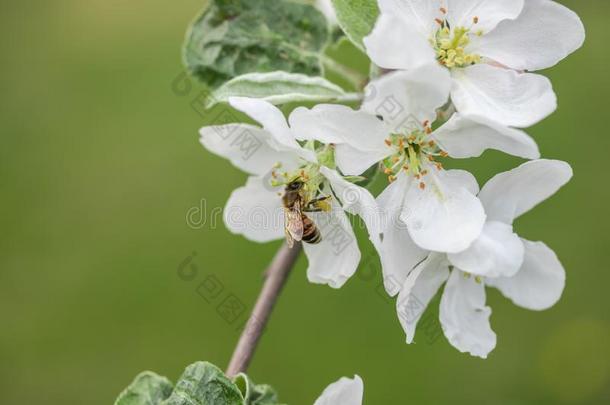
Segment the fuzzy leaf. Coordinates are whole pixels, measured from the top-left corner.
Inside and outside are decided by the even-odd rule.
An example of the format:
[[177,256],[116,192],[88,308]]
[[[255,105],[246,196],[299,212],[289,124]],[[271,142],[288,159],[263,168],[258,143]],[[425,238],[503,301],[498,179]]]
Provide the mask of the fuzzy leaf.
[[207,109],[219,102],[226,102],[230,97],[237,96],[253,97],[263,99],[273,104],[281,104],[298,101],[305,102],[329,102],[336,101],[347,94],[340,87],[321,77],[310,77],[300,74],[294,74],[283,72],[273,72],[269,73],[252,73],[239,76],[227,82],[217,89],[209,99]]
[[364,51],[363,38],[367,36],[372,30],[379,14],[379,11],[376,0],[332,0],[339,24],[349,39],[359,48]]
[[209,0],[208,6],[190,27],[183,52],[184,60],[189,71],[211,87],[215,88],[226,81],[246,73],[281,71],[317,76],[322,75],[321,54],[329,39],[329,29],[324,15],[311,5],[288,0]]
[[115,402],[115,405],[159,405],[171,395],[173,387],[170,381],[166,378],[149,371],[146,371],[139,374],[134,380],[119,396]]
[[231,380],[226,377],[222,371],[212,364],[205,362],[197,362],[187,367],[177,383],[172,395],[161,405],[244,405],[243,397],[239,389]]

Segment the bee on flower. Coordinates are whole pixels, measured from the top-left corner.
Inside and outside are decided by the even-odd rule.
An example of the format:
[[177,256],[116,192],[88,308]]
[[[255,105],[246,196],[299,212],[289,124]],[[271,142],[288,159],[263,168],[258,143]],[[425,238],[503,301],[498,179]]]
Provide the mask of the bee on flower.
[[[202,145],[210,151],[228,159],[237,167],[250,175],[245,186],[238,188],[231,194],[224,211],[224,222],[230,231],[260,243],[286,238],[290,246],[299,241],[305,242],[303,246],[309,261],[307,274],[310,282],[327,284],[335,288],[341,287],[355,272],[360,261],[361,255],[351,224],[346,213],[360,216],[370,231],[372,243],[377,243],[379,221],[376,201],[369,191],[347,180],[335,170],[333,145],[324,145],[311,141],[301,145],[293,134],[302,130],[296,126],[289,127],[280,109],[265,101],[249,98],[231,98],[230,103],[232,107],[243,112],[262,125],[262,127],[238,123],[219,126],[206,126],[200,132]],[[257,147],[253,153],[244,153],[243,145],[246,139]]]

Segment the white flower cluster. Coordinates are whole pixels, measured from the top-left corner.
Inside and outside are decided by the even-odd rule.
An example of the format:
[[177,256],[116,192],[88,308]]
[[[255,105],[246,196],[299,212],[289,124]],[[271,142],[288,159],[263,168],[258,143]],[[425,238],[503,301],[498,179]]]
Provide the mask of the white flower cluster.
[[[249,98],[230,98],[230,105],[258,122],[262,127],[243,124],[203,127],[200,140],[209,151],[225,157],[250,175],[245,186],[232,192],[225,211],[225,223],[230,230],[258,243],[285,238],[287,224],[272,219],[286,210],[286,187],[296,181],[304,189],[302,211],[317,227],[322,238],[317,243],[304,243],[310,281],[339,288],[356,272],[361,256],[347,213],[361,218],[381,259],[386,291],[397,297],[397,312],[410,344],[413,340],[417,322],[430,301],[444,284],[440,307],[440,321],[445,336],[457,350],[485,358],[497,343],[489,322],[491,309],[485,305],[485,286],[495,287],[518,306],[534,310],[548,309],[559,299],[565,284],[565,271],[553,251],[544,244],[523,239],[513,232],[513,221],[559,190],[573,175],[568,163],[542,159],[535,141],[521,129],[541,121],[556,109],[556,98],[549,79],[530,72],[551,67],[581,46],[585,35],[581,20],[572,11],[550,0],[379,0],[380,15],[372,32],[363,40],[368,55],[381,73],[367,85],[363,102],[358,111],[343,105],[320,104],[311,109],[299,107],[286,118],[279,109],[265,101]],[[513,170],[495,176],[481,188],[470,172],[444,169],[442,162],[449,158],[461,159],[479,156],[489,148],[529,160]],[[357,182],[370,175],[372,166],[389,178],[387,188],[376,198]],[[244,143],[257,145],[255,153],[244,153]],[[327,201],[327,209],[314,209],[314,201]]]

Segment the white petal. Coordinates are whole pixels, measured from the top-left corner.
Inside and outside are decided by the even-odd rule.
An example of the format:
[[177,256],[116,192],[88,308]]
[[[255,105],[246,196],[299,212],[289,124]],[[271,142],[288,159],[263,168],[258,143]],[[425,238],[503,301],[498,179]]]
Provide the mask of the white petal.
[[384,140],[389,134],[386,125],[374,115],[361,111],[356,111],[349,107],[341,105],[320,104],[311,109],[300,107],[294,110],[289,117],[289,123],[298,140],[316,140],[327,144],[331,143],[338,144],[346,143],[358,149],[365,150],[374,149],[384,145]]
[[278,188],[272,188],[262,177],[250,177],[245,186],[234,190],[226,204],[223,216],[225,224],[230,231],[235,234],[240,234],[252,241],[261,243],[281,239],[284,235],[283,210]]
[[451,344],[461,352],[484,358],[496,347],[496,335],[491,328],[489,321],[491,313],[491,308],[485,306],[486,297],[484,283],[476,282],[474,277],[466,277],[461,271],[454,269],[446,285],[441,299],[440,310],[440,321],[445,335]]
[[[473,30],[481,30],[486,33],[495,28],[501,21],[516,18],[522,12],[524,0],[448,0],[448,18],[452,27],[472,27]],[[479,22],[474,24],[475,16]]]
[[231,161],[234,166],[248,173],[261,176],[269,172],[275,162],[281,162],[283,167],[294,168],[298,167],[298,156],[291,152],[281,152],[274,149],[268,142],[272,136],[266,131],[254,126],[243,124],[227,124],[229,125],[203,127],[200,131],[200,142],[208,150]]
[[451,94],[452,99],[458,111],[463,114],[482,116],[504,125],[522,128],[533,125],[550,115],[556,108],[557,104],[556,97],[549,80],[545,77],[540,75],[527,73],[519,73],[512,70],[485,64],[480,64],[461,69],[453,69],[454,84]]
[[478,183],[476,179],[470,172],[464,170],[454,169],[450,170],[441,172],[443,176],[443,182],[448,186],[457,188],[462,187],[466,188],[472,195],[477,195],[480,191]]
[[450,120],[438,129],[432,135],[442,149],[446,151],[451,157],[460,158],[479,157],[486,149],[496,149],[512,155],[529,159],[539,158],[540,153],[536,143],[529,135],[522,131],[501,125],[482,117],[467,116],[457,113],[452,116]]
[[433,251],[452,253],[462,251],[469,247],[480,234],[485,222],[485,213],[482,205],[478,198],[470,190],[470,182],[461,184],[451,174],[444,171],[438,172],[434,169],[430,169],[430,173],[421,179],[425,184],[423,191],[417,182],[413,183],[407,193],[405,206],[400,218],[407,224],[411,237],[421,248]]
[[556,2],[548,0],[527,0],[522,13],[516,20],[503,22],[492,32],[479,38],[475,45],[477,52],[514,69],[535,71],[551,67],[582,46],[585,38],[585,30],[579,17],[573,12],[564,6]]
[[378,4],[382,13],[386,13],[390,15],[395,15],[401,18],[403,24],[415,27],[426,39],[433,31],[436,26],[435,19],[441,16],[440,9],[441,5],[441,1],[437,0],[379,0]]
[[515,169],[497,175],[485,184],[479,196],[484,206],[489,219],[511,224],[513,220],[531,209],[554,194],[571,179],[573,173],[571,168],[567,163],[556,160],[547,160],[543,159],[524,163]]
[[362,151],[347,144],[338,144],[335,148],[335,162],[343,174],[348,175],[360,175],[372,166],[388,157],[393,151],[383,143],[378,149]]
[[543,310],[552,307],[561,297],[565,284],[565,270],[553,251],[542,242],[531,242],[523,239],[525,247],[525,259],[522,267],[515,276],[508,278],[487,279],[488,285],[498,288],[502,294],[513,301],[517,305],[530,310]]
[[485,225],[481,234],[467,250],[457,253],[447,255],[452,264],[464,271],[472,274],[489,277],[510,277],[516,274],[522,266],[524,258],[524,247],[522,241],[513,231],[512,226],[501,222],[493,221],[488,221]]
[[309,261],[309,266],[307,270],[307,275],[310,282],[318,284],[326,284],[334,288],[340,288],[356,272],[361,256],[355,235],[346,214],[337,202],[333,199],[331,212],[310,213],[306,214],[314,221],[321,233],[322,239],[319,243],[314,245],[305,243],[303,245],[305,253]]
[[426,36],[422,35],[414,26],[405,23],[402,19],[395,15],[382,12],[377,21],[371,34],[363,39],[367,54],[376,65],[388,69],[413,69],[426,64],[434,62],[436,57],[433,49]]
[[434,121],[437,109],[445,104],[448,100],[452,82],[449,71],[441,66],[436,62],[408,71],[401,71],[389,73],[371,82],[364,91],[366,95],[361,108],[371,114],[382,116],[387,126],[396,133],[404,129],[411,131],[416,128],[421,129],[423,121]]
[[383,237],[379,252],[382,267],[384,286],[387,292],[391,296],[398,294],[411,270],[427,256],[428,252],[417,246],[410,236],[406,225],[399,217],[402,211],[405,197],[411,180],[407,175],[401,175],[380,194],[377,199],[382,216],[382,225]]
[[276,150],[292,151],[308,161],[316,161],[315,155],[312,151],[303,149],[296,140],[290,129],[282,112],[277,107],[266,101],[260,99],[241,97],[230,97],[229,102],[232,107],[246,114],[261,124],[266,131],[271,134],[273,140],[272,145]]
[[344,377],[327,387],[319,398],[315,401],[314,405],[362,405],[364,387],[362,379],[357,375],[352,379]]
[[366,189],[344,180],[336,171],[329,169],[325,167],[321,167],[320,171],[329,181],[335,196],[339,199],[344,210],[349,213],[360,217],[364,222],[369,233],[371,242],[377,247],[380,245],[381,223],[380,212],[376,201],[372,194]]
[[401,290],[396,303],[399,320],[406,334],[406,341],[410,344],[413,340],[417,324],[430,302],[434,297],[439,289],[449,276],[449,264],[444,254],[432,253],[429,257],[412,271],[407,278]]

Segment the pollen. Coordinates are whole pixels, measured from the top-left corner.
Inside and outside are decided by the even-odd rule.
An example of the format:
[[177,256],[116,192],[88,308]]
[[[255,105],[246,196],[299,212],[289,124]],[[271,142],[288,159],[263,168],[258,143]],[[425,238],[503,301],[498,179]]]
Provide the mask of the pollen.
[[[468,53],[467,47],[470,43],[470,35],[472,34],[469,28],[460,27],[450,28],[444,21],[431,42],[435,49],[439,63],[449,68],[461,68],[481,62],[481,55]],[[475,25],[478,21],[478,17],[474,17]]]
[[[425,128],[419,126],[410,132],[393,134],[386,140],[386,144],[391,148],[391,153],[389,157],[384,159],[382,169],[385,174],[391,182],[395,180],[399,173],[405,172],[418,181],[415,184],[423,183],[425,187],[422,177],[428,174],[437,165],[433,157],[439,155],[441,151],[436,142],[430,139]],[[429,129],[430,122],[425,122]]]

